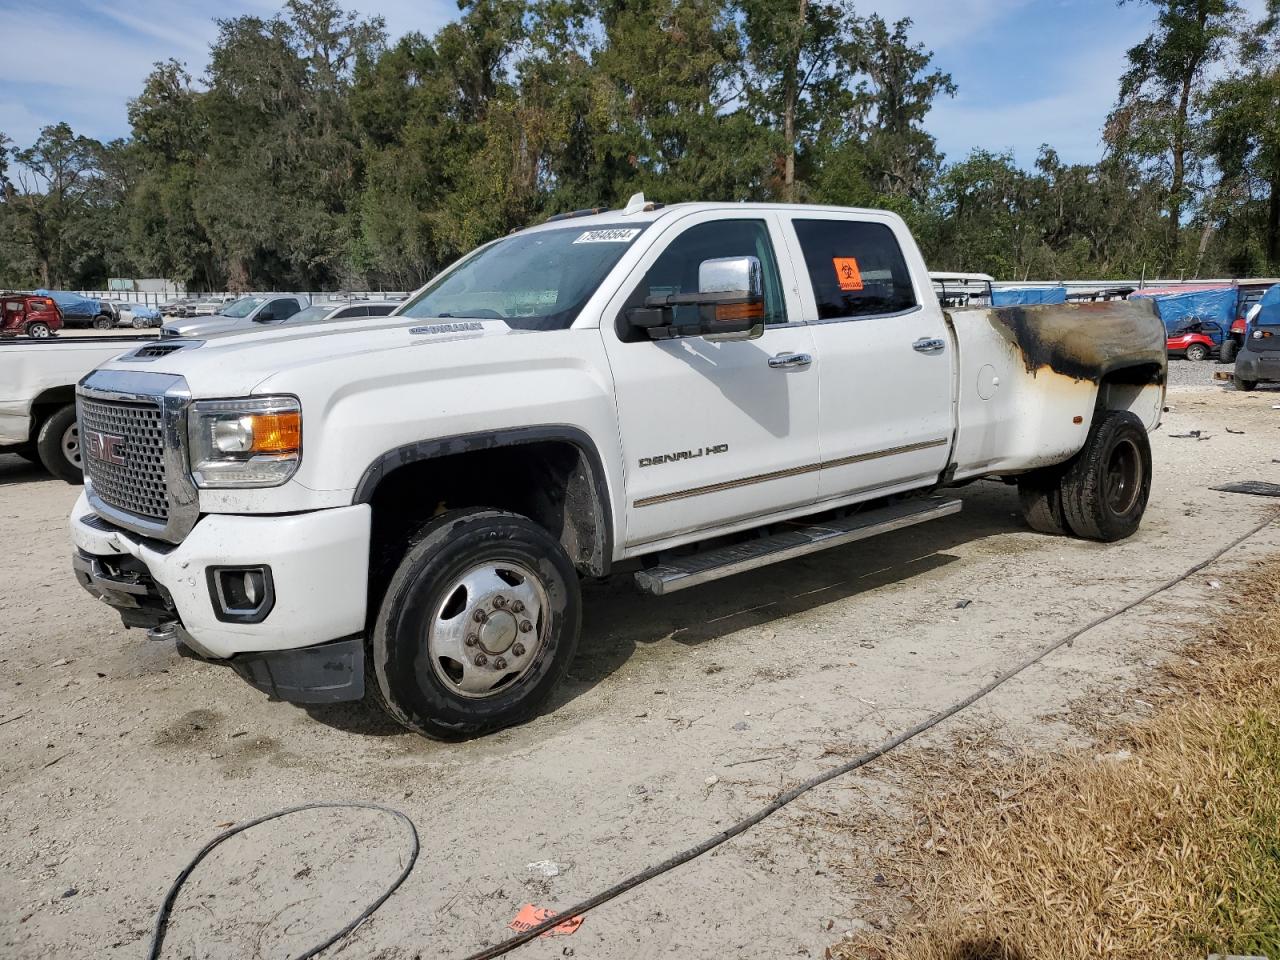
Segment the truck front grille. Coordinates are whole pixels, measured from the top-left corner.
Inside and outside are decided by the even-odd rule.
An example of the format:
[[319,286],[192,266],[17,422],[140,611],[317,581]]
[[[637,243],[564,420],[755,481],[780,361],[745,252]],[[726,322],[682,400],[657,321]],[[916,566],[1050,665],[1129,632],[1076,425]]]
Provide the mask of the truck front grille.
[[110,506],[161,523],[167,522],[169,512],[166,485],[163,414],[159,403],[132,401],[102,401],[82,395],[80,399],[80,436],[85,471],[97,496]]

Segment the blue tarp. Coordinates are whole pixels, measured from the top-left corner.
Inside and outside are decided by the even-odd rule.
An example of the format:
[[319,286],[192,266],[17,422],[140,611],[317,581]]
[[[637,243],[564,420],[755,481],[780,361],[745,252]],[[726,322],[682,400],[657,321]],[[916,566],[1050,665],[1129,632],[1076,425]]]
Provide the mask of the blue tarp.
[[144,304],[128,302],[120,305],[122,309],[128,309],[135,318],[139,318],[153,320],[162,318],[158,309]]
[[1262,325],[1280,325],[1280,283],[1267,289],[1259,301],[1260,309],[1253,322]]
[[49,297],[56,302],[65,318],[92,318],[102,312],[99,301],[84,298],[77,294],[61,291],[50,291],[42,289],[34,291],[37,295]]
[[1007,289],[992,289],[992,306],[1056,304],[1066,303],[1066,287],[1052,287]]
[[[1215,344],[1221,342],[1225,331],[1229,329],[1235,318],[1238,293],[1235,286],[1177,294],[1159,294],[1149,297],[1155,301],[1158,311],[1169,335],[1173,335],[1201,324],[1203,332],[1209,335]],[[1150,296],[1140,291],[1131,295],[1130,299]]]

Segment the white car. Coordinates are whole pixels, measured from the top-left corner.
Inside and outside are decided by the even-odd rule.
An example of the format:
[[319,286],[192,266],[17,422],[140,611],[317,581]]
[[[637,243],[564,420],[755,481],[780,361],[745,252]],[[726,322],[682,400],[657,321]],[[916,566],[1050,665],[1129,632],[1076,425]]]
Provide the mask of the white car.
[[1166,371],[1165,330],[1148,300],[943,311],[909,229],[894,213],[833,207],[706,203],[659,206],[636,196],[625,210],[556,219],[497,240],[463,257],[386,318],[275,326],[249,334],[162,341],[102,365],[78,389],[87,481],[70,521],[76,576],[91,594],[117,606],[125,623],[170,638],[285,701],[328,702],[370,694],[406,727],[439,738],[480,734],[526,718],[544,701],[572,661],[581,623],[580,577],[631,574],[642,589],[657,595],[958,512],[947,488],[990,475],[1017,481],[1027,522],[1037,530],[1109,542],[1135,533],[1146,507],[1153,472],[1147,433],[1160,421]]
[[204,337],[232,332],[267,328],[283,324],[293,325],[351,319],[386,316],[392,313],[399,304],[391,301],[345,301],[314,303],[284,317],[269,316],[265,319],[261,313],[251,319],[219,316],[181,321],[169,321],[166,334],[187,337]]
[[187,337],[204,336],[239,329],[254,329],[254,324],[270,324],[285,321],[311,304],[306,295],[284,294],[255,294],[241,297],[219,308],[217,312],[210,315],[203,315],[198,308],[193,318],[171,318],[162,324],[161,337]]

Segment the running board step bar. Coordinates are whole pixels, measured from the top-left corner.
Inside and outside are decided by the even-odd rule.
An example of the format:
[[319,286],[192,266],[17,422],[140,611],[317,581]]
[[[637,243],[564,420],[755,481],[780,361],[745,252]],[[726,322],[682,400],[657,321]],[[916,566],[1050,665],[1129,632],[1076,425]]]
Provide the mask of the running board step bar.
[[780,532],[754,540],[716,548],[701,553],[678,558],[635,573],[635,582],[642,591],[654,595],[663,595],[710,581],[957,513],[962,509],[962,500],[936,497],[899,501],[883,508],[852,514],[840,519],[822,522],[793,522]]

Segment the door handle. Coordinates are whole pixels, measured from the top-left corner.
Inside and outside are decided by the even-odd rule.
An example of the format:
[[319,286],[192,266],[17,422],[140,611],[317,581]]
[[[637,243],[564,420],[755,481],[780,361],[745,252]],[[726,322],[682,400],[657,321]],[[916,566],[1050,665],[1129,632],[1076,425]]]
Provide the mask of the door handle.
[[812,362],[812,355],[804,353],[783,352],[768,358],[768,367],[776,369],[809,366]]
[[945,341],[940,338],[921,338],[913,343],[913,349],[919,352],[931,354],[942,352],[945,348]]

